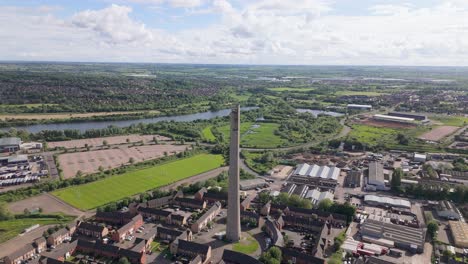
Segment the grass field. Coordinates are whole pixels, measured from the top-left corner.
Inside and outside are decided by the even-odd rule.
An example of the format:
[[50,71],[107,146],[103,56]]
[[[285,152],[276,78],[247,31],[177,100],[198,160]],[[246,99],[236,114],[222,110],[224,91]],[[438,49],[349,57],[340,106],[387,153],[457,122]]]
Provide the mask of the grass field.
[[298,87],[277,87],[275,88],[268,88],[268,90],[279,92],[289,91],[300,92],[305,92],[315,90],[315,88],[309,87],[302,87],[304,88]]
[[[278,129],[279,124],[273,123],[258,123],[258,126],[251,122],[241,123],[241,143],[240,143],[242,147],[259,148],[275,148],[275,147],[287,145],[287,141],[278,136],[274,134],[274,131]],[[217,129],[223,134],[225,139],[229,141],[229,126],[225,125]]]
[[75,207],[82,209],[90,209],[140,193],[166,185],[219,167],[224,163],[222,155],[201,154],[192,157],[144,169],[129,172],[94,182],[88,184],[70,187],[52,192],[52,194]]
[[360,142],[368,146],[374,146],[380,143],[384,145],[387,144],[396,144],[396,137],[400,130],[389,128],[376,127],[363,125],[352,125],[352,130],[349,135],[349,137],[355,139]]
[[259,244],[257,240],[250,235],[246,233],[242,233],[243,239],[242,237],[240,241],[234,244],[233,243],[232,250],[234,251],[246,254],[251,254],[255,253],[258,249],[259,248]]
[[212,127],[213,126],[209,126],[207,127],[202,130],[202,137],[206,140],[210,142],[214,142],[216,141],[216,137],[213,134],[211,129]]
[[39,217],[35,218],[31,218],[15,219],[4,221],[0,221],[0,244],[14,237],[23,232],[24,229],[32,226],[38,224],[42,226],[47,225],[54,225],[63,224],[71,221],[75,217],[65,216],[59,219],[55,217],[39,218]]
[[335,94],[335,95],[340,96],[352,96],[356,95],[371,96],[379,96],[385,94],[383,93],[368,91],[337,91]]
[[445,125],[450,126],[454,126],[461,127],[468,124],[468,117],[460,116],[429,116],[429,119],[440,122]]

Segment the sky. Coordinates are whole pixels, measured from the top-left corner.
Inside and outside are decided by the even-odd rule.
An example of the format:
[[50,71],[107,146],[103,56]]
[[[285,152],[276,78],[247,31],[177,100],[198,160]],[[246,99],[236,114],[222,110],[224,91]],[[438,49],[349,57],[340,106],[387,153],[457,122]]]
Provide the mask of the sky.
[[282,0],[75,0],[0,0],[0,60],[40,61],[113,62],[189,63],[239,64],[334,65],[468,66],[468,0]]

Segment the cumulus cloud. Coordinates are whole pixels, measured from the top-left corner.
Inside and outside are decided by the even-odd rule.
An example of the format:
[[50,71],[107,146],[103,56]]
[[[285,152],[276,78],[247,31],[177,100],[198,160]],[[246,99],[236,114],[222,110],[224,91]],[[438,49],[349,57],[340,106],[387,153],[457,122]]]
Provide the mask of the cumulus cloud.
[[114,43],[127,42],[133,42],[137,41],[144,42],[150,41],[153,37],[151,32],[141,23],[133,21],[129,16],[129,13],[133,11],[130,7],[115,5],[114,4],[109,7],[104,9],[95,11],[93,10],[88,10],[77,13],[72,18],[72,24],[78,27],[92,30],[104,37],[105,39]]
[[[409,65],[468,65],[468,28],[465,21],[468,14],[466,1],[442,0],[435,5],[422,8],[414,5],[377,5],[368,7],[368,15],[341,15],[336,10],[339,6],[339,0],[335,3],[322,0],[268,0],[232,2],[225,0],[122,0],[120,5],[111,5],[102,9],[80,11],[70,17],[54,16],[55,8],[0,7],[0,24],[9,26],[0,28],[0,37],[3,41],[0,47],[0,57],[8,59],[106,61],[184,62],[205,63],[270,63],[293,64],[386,64]],[[219,19],[211,24],[170,31],[156,25],[149,26],[138,20],[138,14],[130,6],[135,3],[151,5],[164,5],[164,12],[172,6],[181,12],[192,12],[191,16],[179,18],[189,24],[207,13]],[[204,11],[197,13],[197,7]]]

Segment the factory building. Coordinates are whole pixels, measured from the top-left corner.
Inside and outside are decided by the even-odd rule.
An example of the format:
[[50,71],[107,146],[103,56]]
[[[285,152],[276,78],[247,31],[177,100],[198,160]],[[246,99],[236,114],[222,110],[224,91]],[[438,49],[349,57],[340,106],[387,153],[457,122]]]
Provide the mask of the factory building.
[[348,104],[347,107],[348,110],[361,110],[359,111],[368,110],[372,110],[372,105],[368,105],[354,104]]
[[304,163],[299,165],[293,173],[293,176],[314,177],[316,178],[329,179],[337,180],[339,175],[340,175],[341,170],[340,169],[336,167],[322,166],[314,165],[310,165],[306,163]]
[[411,118],[415,120],[422,121],[427,119],[428,118],[424,115],[415,114],[409,113],[393,112],[389,112],[388,115],[391,116],[407,118]]
[[371,195],[365,195],[364,198],[364,202],[370,205],[379,206],[389,207],[404,208],[410,209],[411,205],[410,201],[402,199],[383,196]]
[[413,118],[400,117],[387,115],[378,114],[374,114],[376,115],[373,115],[373,119],[379,121],[395,122],[399,123],[412,124],[415,122],[415,119]]
[[14,152],[19,150],[20,148],[21,143],[22,143],[20,138],[14,137],[8,137],[4,138],[0,138],[0,152]]
[[371,189],[380,190],[388,190],[385,183],[383,166],[381,163],[377,162],[373,162],[369,163],[367,184]]

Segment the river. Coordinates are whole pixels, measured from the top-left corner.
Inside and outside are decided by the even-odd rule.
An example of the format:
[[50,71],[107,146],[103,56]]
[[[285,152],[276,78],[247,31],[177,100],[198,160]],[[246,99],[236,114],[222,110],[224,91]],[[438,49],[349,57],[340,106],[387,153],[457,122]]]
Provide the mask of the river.
[[[112,121],[90,121],[67,123],[60,123],[38,124],[13,127],[18,130],[25,130],[31,133],[37,133],[44,130],[64,130],[69,129],[74,130],[78,130],[82,132],[92,129],[99,129],[106,128],[110,126],[123,127],[127,127],[134,124],[144,123],[144,124],[161,122],[162,121],[188,122],[196,120],[206,120],[218,117],[228,116],[232,109],[225,109],[211,112],[211,111],[199,113],[174,116],[167,116],[139,119]],[[259,108],[257,107],[242,107],[240,111],[247,111]],[[11,128],[0,128],[2,130],[6,131]]]

